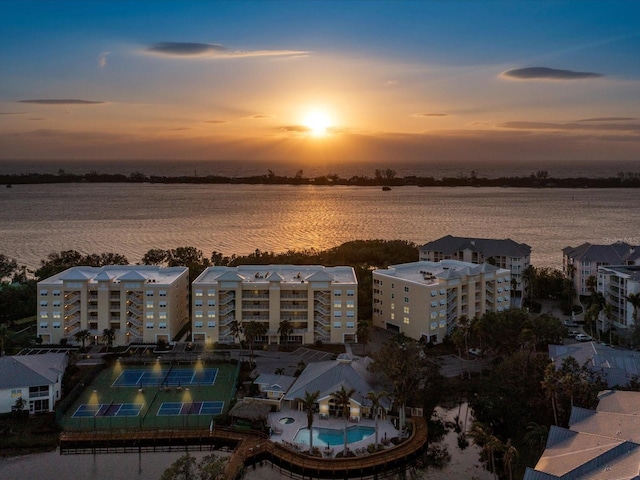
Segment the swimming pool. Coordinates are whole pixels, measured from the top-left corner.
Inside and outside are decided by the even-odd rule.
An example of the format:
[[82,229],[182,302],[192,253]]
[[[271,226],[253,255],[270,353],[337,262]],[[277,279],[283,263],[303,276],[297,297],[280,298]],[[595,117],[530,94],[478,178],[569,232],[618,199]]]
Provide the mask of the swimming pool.
[[[313,445],[319,447],[341,445],[344,443],[344,429],[339,429],[321,428],[313,427]],[[350,426],[347,430],[347,443],[354,443],[369,437],[375,433],[375,428],[371,427],[357,426]],[[293,441],[298,444],[306,445],[310,445],[309,428],[301,428],[297,433]]]

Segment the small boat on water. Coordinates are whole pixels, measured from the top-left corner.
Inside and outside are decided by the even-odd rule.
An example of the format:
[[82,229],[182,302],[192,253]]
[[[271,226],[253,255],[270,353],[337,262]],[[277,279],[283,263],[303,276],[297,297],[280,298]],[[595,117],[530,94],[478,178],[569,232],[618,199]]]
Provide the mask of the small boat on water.
[[390,191],[391,189],[391,187],[387,186],[383,186],[382,189],[384,191]]

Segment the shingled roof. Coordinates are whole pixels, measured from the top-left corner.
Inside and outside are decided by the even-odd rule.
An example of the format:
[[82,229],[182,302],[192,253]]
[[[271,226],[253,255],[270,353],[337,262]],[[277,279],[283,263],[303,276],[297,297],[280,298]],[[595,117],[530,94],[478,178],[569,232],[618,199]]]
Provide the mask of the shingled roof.
[[526,244],[516,242],[510,239],[490,239],[466,237],[456,237],[448,235],[437,240],[428,243],[419,248],[422,251],[432,251],[441,252],[446,255],[452,255],[456,252],[464,250],[469,250],[475,252],[480,252],[485,258],[501,256],[520,257],[529,256],[531,253],[531,247]]

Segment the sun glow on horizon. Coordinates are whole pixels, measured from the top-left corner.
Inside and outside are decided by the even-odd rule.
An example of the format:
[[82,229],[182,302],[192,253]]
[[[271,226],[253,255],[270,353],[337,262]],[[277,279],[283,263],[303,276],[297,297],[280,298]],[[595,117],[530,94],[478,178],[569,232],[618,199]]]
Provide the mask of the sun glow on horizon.
[[329,128],[333,127],[331,119],[325,112],[319,111],[315,111],[308,114],[303,121],[303,125],[308,128],[311,134],[316,137],[321,137],[326,135]]

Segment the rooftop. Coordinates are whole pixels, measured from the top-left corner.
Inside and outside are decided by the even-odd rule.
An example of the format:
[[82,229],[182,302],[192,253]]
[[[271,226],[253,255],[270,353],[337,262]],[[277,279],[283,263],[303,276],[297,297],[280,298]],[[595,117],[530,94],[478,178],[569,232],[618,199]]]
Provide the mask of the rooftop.
[[451,279],[482,274],[510,274],[509,270],[499,268],[489,264],[476,264],[454,260],[443,260],[439,262],[422,261],[390,266],[388,269],[374,270],[376,274],[388,276],[426,285],[434,285]]
[[83,266],[73,267],[39,282],[39,284],[52,285],[62,285],[64,281],[76,281],[92,283],[104,282],[119,283],[122,281],[129,281],[164,284],[169,285],[188,271],[188,267],[163,267],[152,265],[108,265],[110,266],[97,267]]
[[40,355],[10,356],[0,357],[0,390],[22,387],[41,385],[54,384],[60,379],[66,367],[68,360],[67,354],[62,353],[49,353]]
[[516,242],[510,239],[491,239],[464,237],[456,237],[449,235],[428,243],[419,248],[422,251],[435,251],[444,253],[446,255],[451,255],[458,251],[467,250],[477,252],[481,252],[485,258],[502,256],[517,257],[529,256],[531,253],[531,247],[526,244]]
[[246,283],[262,284],[267,285],[271,282],[276,282],[288,284],[298,284],[308,282],[328,282],[342,284],[357,284],[356,276],[352,267],[345,266],[329,267],[318,265],[243,265],[236,267],[215,266],[207,268],[193,283],[211,284],[221,281],[239,281]]
[[630,245],[624,242],[615,242],[617,243],[606,245],[595,245],[588,242],[576,247],[565,247],[563,250],[564,255],[577,261],[592,261],[604,263],[610,265],[620,265],[626,262],[631,262],[640,259],[640,247]]

